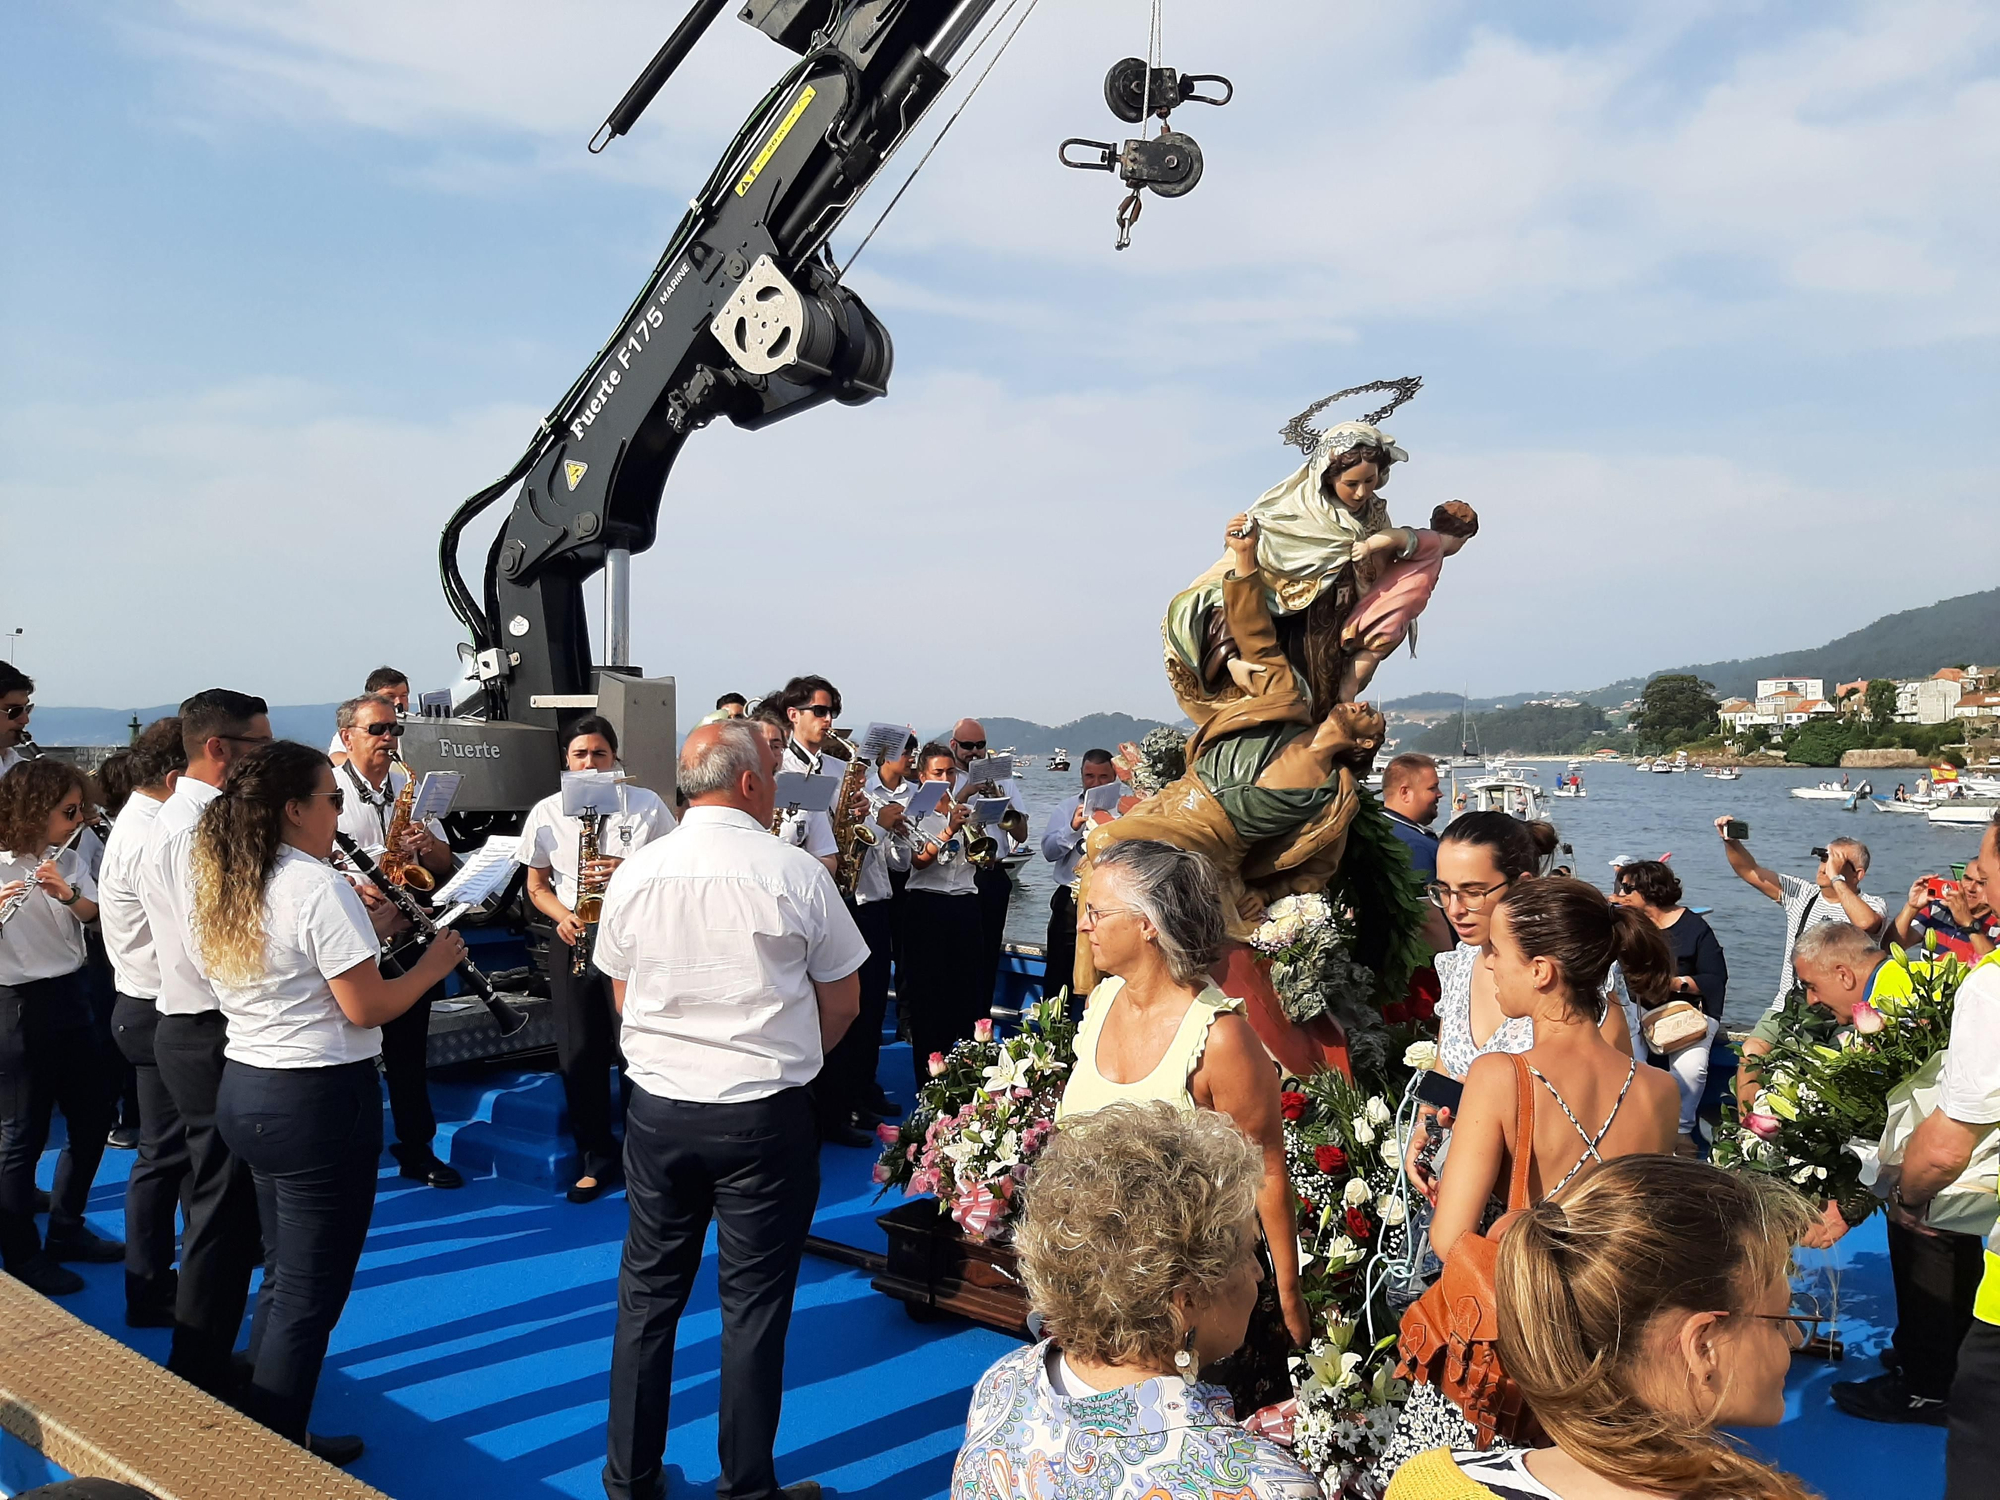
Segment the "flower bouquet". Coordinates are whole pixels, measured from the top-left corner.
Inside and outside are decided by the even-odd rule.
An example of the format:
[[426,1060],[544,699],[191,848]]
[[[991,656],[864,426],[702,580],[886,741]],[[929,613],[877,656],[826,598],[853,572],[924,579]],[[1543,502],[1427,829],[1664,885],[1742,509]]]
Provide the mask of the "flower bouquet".
[[1007,1236],[1018,1208],[1018,1189],[1053,1130],[1054,1115],[1074,1057],[1075,1026],[1067,1017],[1067,990],[1029,1010],[1022,1032],[1001,1041],[990,1020],[979,1021],[973,1038],[929,1059],[930,1080],[920,1090],[916,1108],[900,1124],[877,1127],[884,1149],[873,1175],[884,1191],[899,1186],[907,1197],[936,1194],[940,1213],[949,1215],[970,1237],[992,1240]]
[[1880,1203],[1865,1179],[1888,1115],[1889,1097],[1947,1045],[1956,991],[1969,969],[1954,957],[1928,948],[1920,959],[1892,947],[1889,961],[1907,973],[1912,993],[1906,998],[1885,995],[1856,1007],[1851,1025],[1842,1026],[1830,1012],[1807,1003],[1802,987],[1792,991],[1780,1015],[1778,1042],[1757,1064],[1761,1089],[1748,1113],[1739,1114],[1734,1098],[1727,1099],[1712,1158],[1724,1168],[1779,1176],[1820,1198],[1834,1202],[1849,1225],[1860,1225]]
[[[1396,1322],[1369,1273],[1375,1258],[1397,1254],[1405,1243],[1405,1205],[1397,1191],[1401,1150],[1390,1093],[1374,1091],[1332,1071],[1289,1082],[1282,1095],[1289,1175],[1298,1199],[1301,1283],[1317,1332],[1312,1344],[1291,1358],[1296,1407],[1291,1437],[1299,1461],[1322,1478],[1329,1496],[1351,1485],[1392,1435],[1408,1384],[1394,1377]],[[1429,1065],[1416,1045],[1405,1058],[1406,1066]]]

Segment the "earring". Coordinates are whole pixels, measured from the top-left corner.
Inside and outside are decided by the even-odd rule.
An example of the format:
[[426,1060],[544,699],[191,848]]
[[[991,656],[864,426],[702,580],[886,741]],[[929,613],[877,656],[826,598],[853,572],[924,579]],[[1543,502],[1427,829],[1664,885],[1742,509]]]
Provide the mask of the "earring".
[[1174,1363],[1183,1378],[1192,1380],[1197,1372],[1195,1356],[1192,1352],[1196,1333],[1191,1329],[1186,1334],[1183,1346],[1174,1356]]

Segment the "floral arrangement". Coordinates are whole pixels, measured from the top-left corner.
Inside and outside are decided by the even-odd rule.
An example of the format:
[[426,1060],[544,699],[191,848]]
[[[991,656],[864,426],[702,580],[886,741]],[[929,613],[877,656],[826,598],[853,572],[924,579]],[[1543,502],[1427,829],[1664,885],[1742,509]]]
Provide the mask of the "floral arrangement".
[[1871,1160],[1887,1119],[1888,1096],[1947,1046],[1955,995],[1969,968],[1953,956],[1938,953],[1930,939],[1921,959],[1893,947],[1888,962],[1902,967],[1910,982],[1910,997],[1882,996],[1856,1006],[1851,1024],[1843,1027],[1829,1011],[1809,1004],[1802,988],[1793,990],[1780,1015],[1778,1042],[1758,1064],[1761,1088],[1749,1113],[1739,1116],[1734,1099],[1727,1099],[1712,1158],[1724,1168],[1780,1176],[1817,1197],[1834,1202],[1849,1225],[1860,1225],[1880,1203],[1862,1179],[1864,1161]]
[[1151,797],[1186,773],[1187,732],[1168,726],[1160,726],[1146,733],[1136,745],[1129,742],[1121,743],[1117,763],[1124,779],[1140,797]]
[[1001,1040],[989,1020],[981,1019],[972,1038],[928,1059],[930,1077],[920,1090],[917,1105],[900,1124],[877,1127],[884,1149],[873,1174],[885,1191],[899,1186],[908,1197],[935,1193],[940,1207],[969,1235],[993,1241],[1007,1236],[1019,1207],[1018,1190],[1052,1131],[1055,1112],[1074,1057],[1075,1026],[1067,1017],[1067,989],[1029,1010],[1020,1033]]
[[1373,1001],[1377,975],[1352,959],[1352,921],[1322,894],[1298,894],[1284,897],[1271,905],[1250,938],[1251,947],[1270,958],[1269,978],[1287,1017],[1300,1024],[1331,1011],[1344,1026],[1365,1025],[1380,1018]]
[[[1302,1081],[1288,1079],[1282,1096],[1289,1174],[1298,1198],[1301,1282],[1317,1331],[1312,1344],[1291,1358],[1296,1405],[1291,1433],[1295,1453],[1334,1496],[1353,1483],[1390,1438],[1409,1387],[1394,1375],[1397,1322],[1369,1273],[1375,1259],[1400,1253],[1406,1238],[1404,1201],[1397,1190],[1402,1150],[1391,1100],[1400,1095],[1356,1083],[1335,1072],[1324,1072]],[[1428,1068],[1436,1055],[1432,1043],[1416,1042],[1401,1056],[1403,1074]]]

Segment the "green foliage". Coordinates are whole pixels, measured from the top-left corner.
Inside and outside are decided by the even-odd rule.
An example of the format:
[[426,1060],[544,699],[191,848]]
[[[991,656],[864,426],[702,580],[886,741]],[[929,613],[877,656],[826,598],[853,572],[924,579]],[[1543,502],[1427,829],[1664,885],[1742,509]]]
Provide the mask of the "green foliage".
[[1877,678],[1868,682],[1864,698],[1867,715],[1876,728],[1884,728],[1893,722],[1897,696],[1896,683],[1887,679]]
[[1868,737],[1864,729],[1851,721],[1824,718],[1811,720],[1787,733],[1783,741],[1787,759],[1794,764],[1827,767],[1837,766],[1847,750],[1865,747]]
[[1641,747],[1656,750],[1671,750],[1714,734],[1720,708],[1712,685],[1691,674],[1664,674],[1649,681],[1642,695],[1641,704],[1630,723]]
[[[1471,716],[1467,733],[1470,742],[1492,753],[1525,754],[1562,754],[1600,746],[1610,723],[1603,709],[1587,705],[1565,708],[1542,705],[1525,705]],[[1461,721],[1455,717],[1431,727],[1408,748],[1421,754],[1456,755],[1460,748]]]
[[1967,766],[1967,760],[1963,753],[1955,749],[1949,749],[1942,752],[1942,758],[1944,762],[1962,770]]
[[1353,959],[1378,975],[1377,1002],[1388,1005],[1403,998],[1416,967],[1429,961],[1431,951],[1422,934],[1429,908],[1421,882],[1409,861],[1409,854],[1375,796],[1364,788],[1357,788],[1358,810],[1348,830],[1340,867],[1326,894],[1354,912]]

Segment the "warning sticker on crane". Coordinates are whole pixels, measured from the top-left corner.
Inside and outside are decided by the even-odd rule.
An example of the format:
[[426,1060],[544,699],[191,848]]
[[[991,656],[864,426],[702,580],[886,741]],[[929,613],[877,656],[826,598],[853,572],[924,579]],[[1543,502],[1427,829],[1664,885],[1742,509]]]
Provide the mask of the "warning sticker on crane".
[[564,463],[564,471],[568,489],[573,493],[586,474],[588,465],[583,462],[570,460]]
[[816,90],[808,84],[735,186],[735,195],[740,197],[746,194],[816,96]]

